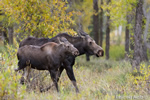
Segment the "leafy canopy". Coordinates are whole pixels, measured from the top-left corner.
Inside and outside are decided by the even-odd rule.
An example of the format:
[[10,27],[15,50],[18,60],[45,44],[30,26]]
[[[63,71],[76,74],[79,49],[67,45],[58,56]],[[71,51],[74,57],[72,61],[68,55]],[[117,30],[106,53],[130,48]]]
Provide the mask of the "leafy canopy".
[[12,25],[17,24],[17,28],[15,28],[16,33],[22,33],[27,35],[28,34],[34,35],[38,37],[41,36],[47,36],[51,37],[56,35],[56,33],[63,32],[68,32],[72,34],[75,32],[70,28],[70,27],[75,24],[75,21],[73,20],[73,16],[79,13],[75,12],[76,11],[68,11],[69,5],[68,7],[67,2],[64,2],[60,0],[16,0],[1,0],[0,3],[0,8],[5,14],[8,18],[8,26]]
[[[105,0],[104,4],[103,4],[102,8],[106,11],[105,14],[107,16],[109,15],[111,20],[111,25],[113,26],[117,26],[122,25],[127,23],[126,20],[127,22],[126,18],[127,14],[131,14],[133,9],[137,6],[136,5],[137,0],[111,0],[111,1],[108,5],[106,1],[108,0]],[[109,13],[107,11],[105,10],[109,10]]]

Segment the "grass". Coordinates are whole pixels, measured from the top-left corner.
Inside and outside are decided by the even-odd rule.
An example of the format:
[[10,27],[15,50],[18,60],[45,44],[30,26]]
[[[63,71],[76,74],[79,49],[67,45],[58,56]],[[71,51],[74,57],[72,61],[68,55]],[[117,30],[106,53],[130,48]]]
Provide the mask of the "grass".
[[[16,53],[17,49],[11,48],[9,45],[7,48],[7,53],[6,51],[0,54],[1,59],[0,60],[0,90],[4,90],[0,92],[0,98],[3,99],[8,99],[12,100],[16,99],[21,100],[110,100],[123,99],[125,100],[138,98],[136,99],[144,99],[149,100],[150,98],[149,94],[147,91],[148,87],[144,85],[140,85],[142,84],[146,84],[141,82],[146,82],[148,77],[150,72],[144,64],[141,66],[143,66],[141,70],[147,73],[142,76],[136,76],[136,77],[131,74],[131,67],[130,62],[127,62],[123,60],[116,61],[112,59],[108,60],[108,61],[104,59],[104,57],[100,58],[97,58],[93,56],[91,57],[91,61],[89,62],[86,61],[85,56],[81,56],[76,58],[76,62],[74,67],[74,72],[80,92],[79,94],[75,94],[75,88],[74,88],[65,71],[63,72],[59,82],[58,84],[60,89],[60,93],[57,93],[55,88],[54,87],[49,90],[49,91],[42,93],[39,92],[39,86],[49,86],[52,82],[49,75],[43,79],[42,77],[37,77],[34,83],[35,83],[36,89],[33,84],[33,86],[28,85],[28,86],[19,84],[19,80],[21,75],[21,73],[17,73],[17,77],[13,69],[17,67],[17,62]],[[40,72],[40,76],[44,76],[47,71],[35,71],[35,73],[39,74]],[[6,84],[4,85],[1,84]]]
[[[109,98],[112,99],[115,97],[115,93],[119,91],[119,89],[115,89],[116,85],[114,87],[114,84],[122,84],[125,80],[125,78],[122,79],[123,75],[127,73],[130,69],[129,67],[123,68],[123,66],[119,66],[114,68],[105,69],[103,72],[99,72],[99,71],[93,68],[86,67],[81,65],[80,67],[78,63],[78,61],[74,68],[75,75],[77,80],[78,86],[80,90],[80,93],[78,94],[75,93],[75,90],[73,86],[67,76],[65,72],[63,72],[63,74],[61,77],[61,82],[59,82],[59,85],[61,92],[60,94],[56,93],[56,92],[55,88],[44,93],[28,93],[30,94],[29,96],[27,92],[27,97],[26,95],[25,99],[32,100],[35,98],[35,100],[41,100],[47,98],[54,99],[71,100],[78,99],[82,100],[86,100],[97,99],[95,100],[105,99]],[[97,65],[92,67],[96,67],[97,69]],[[120,78],[119,75],[122,75]],[[79,58],[77,59],[81,59],[83,58]],[[124,69],[124,71],[121,70]],[[115,72],[117,71],[118,73]]]
[[[85,63],[83,57],[79,57],[74,67],[74,72],[77,80],[78,86],[80,90],[80,93],[78,94],[75,93],[75,90],[72,84],[68,78],[65,72],[63,72],[62,76],[61,76],[59,84],[60,90],[62,92],[58,93],[56,92],[55,88],[53,88],[50,90],[44,93],[34,92],[29,93],[28,91],[24,99],[31,100],[43,100],[47,99],[49,100],[53,99],[70,100],[115,100],[120,98],[124,98],[126,100],[132,97],[132,98],[136,98],[137,97],[139,99],[143,98],[148,100],[149,99],[149,95],[146,93],[139,93],[133,90],[132,89],[132,85],[129,83],[133,83],[134,79],[132,79],[130,75],[131,67],[130,63],[129,62],[121,61],[120,62],[112,61],[111,62],[103,60],[102,62],[108,63],[107,64],[112,67],[106,68],[102,67],[104,68],[100,69],[104,71],[101,71],[97,70],[100,65],[98,66],[94,66],[99,64],[98,63],[98,59],[91,59],[91,62]],[[95,62],[98,64],[93,65],[90,64],[94,62]],[[85,66],[83,66],[87,64],[92,67]],[[104,63],[104,65],[102,64],[104,67],[105,65]]]
[[[109,55],[109,59],[112,60],[117,60],[118,61],[124,59],[125,54],[125,50],[124,45],[120,44],[113,44],[115,45],[110,45]],[[103,49],[105,54],[105,44],[103,44]],[[104,54],[104,58],[107,58],[105,56]]]

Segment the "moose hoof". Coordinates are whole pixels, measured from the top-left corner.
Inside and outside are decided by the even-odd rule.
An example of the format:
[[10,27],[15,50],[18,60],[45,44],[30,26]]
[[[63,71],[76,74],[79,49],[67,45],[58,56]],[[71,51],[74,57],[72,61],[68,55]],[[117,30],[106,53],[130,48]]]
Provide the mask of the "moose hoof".
[[17,70],[19,69],[14,69],[15,72],[19,71]]
[[25,84],[25,80],[24,77],[21,77],[20,82],[20,84],[24,85]]

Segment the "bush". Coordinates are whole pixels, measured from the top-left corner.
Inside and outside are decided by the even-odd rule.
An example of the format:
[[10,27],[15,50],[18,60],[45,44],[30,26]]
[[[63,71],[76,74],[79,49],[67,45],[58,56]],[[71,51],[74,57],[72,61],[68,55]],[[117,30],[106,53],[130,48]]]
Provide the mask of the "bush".
[[19,75],[15,75],[17,74],[9,68],[5,69],[1,69],[0,74],[1,72],[0,77],[0,99],[3,100],[11,100],[20,99],[24,97],[25,90],[25,86],[20,86],[19,81],[20,77]]
[[20,75],[15,72],[14,71],[14,66],[16,66],[16,49],[11,47],[12,46],[5,46],[7,47],[7,51],[4,50],[6,49],[2,50],[2,53],[0,53],[0,99],[3,100],[11,100],[20,99],[24,97],[25,90],[25,86],[20,86],[19,79],[20,79]]

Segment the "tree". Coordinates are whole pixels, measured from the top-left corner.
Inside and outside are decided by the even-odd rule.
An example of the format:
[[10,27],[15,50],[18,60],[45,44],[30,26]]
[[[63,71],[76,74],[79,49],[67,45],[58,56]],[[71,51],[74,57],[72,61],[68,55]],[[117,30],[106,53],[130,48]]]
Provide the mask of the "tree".
[[70,9],[72,9],[76,11],[80,11],[81,12],[79,16],[78,17],[74,17],[76,20],[75,19],[76,25],[72,26],[77,29],[75,30],[78,30],[78,23],[80,22],[82,25],[83,30],[89,34],[90,32],[94,33],[92,32],[93,30],[93,7],[92,3],[93,5],[93,0],[70,0],[72,1],[72,5],[71,5]]
[[2,34],[2,36],[4,40],[4,45],[9,44],[13,44],[13,27],[9,27],[11,26],[9,22],[8,24],[8,18],[5,14],[4,11],[0,10],[0,20],[1,18],[0,23],[0,30]]
[[[144,0],[143,12],[145,17],[146,17],[146,25],[145,25],[145,29],[144,29],[144,45],[146,45],[146,47],[150,49],[150,45],[147,43],[148,31],[149,30],[149,24],[150,24],[150,10],[148,10],[148,13],[146,8],[147,5],[146,5],[147,2],[146,2],[146,0]],[[149,9],[149,8],[148,9]]]
[[8,18],[8,23],[7,28],[10,26],[9,23],[12,25],[17,24],[17,28],[14,29],[15,33],[20,33],[25,39],[25,36],[32,35],[39,37],[43,36],[48,37],[50,38],[54,36],[58,33],[63,32],[68,32],[72,34],[76,32],[69,28],[71,27],[70,26],[76,23],[74,21],[72,18],[74,16],[78,14],[74,11],[67,11],[68,7],[67,5],[66,7],[66,2],[54,0],[20,0],[16,1],[12,0],[1,0],[0,3],[0,8],[5,14]]
[[93,6],[94,10],[93,19],[93,26],[94,38],[97,44],[99,44],[99,21],[98,8],[98,0],[93,0]]
[[147,51],[147,48],[150,49],[150,47],[147,42],[147,41],[149,38],[147,35],[150,21],[150,10],[147,11],[148,8],[149,10],[149,4],[150,2],[149,2],[145,0],[144,0],[143,9],[143,13],[146,21],[145,25],[144,34],[144,40],[143,51],[145,58],[146,61],[148,61],[147,52],[144,51]]
[[[126,39],[127,39],[132,36],[131,31],[130,33],[128,32],[131,28],[132,25],[130,24],[128,25],[127,19],[127,15],[131,13],[132,15],[132,10],[134,9],[136,4],[136,0],[111,0],[111,3],[107,4],[109,3],[105,1],[107,0],[105,0],[103,5],[102,7],[105,12],[105,15],[108,16],[108,15],[111,16],[106,18],[111,20],[111,23],[109,23],[111,26],[113,30],[113,26],[114,27],[124,26],[122,27],[127,26],[126,29],[127,35]],[[131,43],[133,42],[126,42],[126,51],[128,52],[128,48],[129,49],[127,45],[128,45],[128,43]],[[106,38],[109,38],[107,32],[106,34]],[[106,50],[106,55],[108,55],[107,52]],[[108,12],[109,10],[109,14]],[[129,27],[129,30],[128,29]]]
[[[106,51],[105,49],[106,53],[106,57],[107,61],[109,58],[109,54],[110,40],[110,15],[107,15],[106,29],[106,49],[105,47]],[[110,0],[108,0],[107,3],[108,4],[112,1]],[[106,11],[109,13],[109,10]]]
[[13,27],[8,27],[8,32],[9,40],[9,44],[11,44],[12,46],[13,42],[13,36],[14,30],[13,32]]
[[138,72],[140,68],[140,65],[139,67],[140,63],[144,60],[142,59],[145,59],[143,53],[143,41],[142,37],[143,31],[143,7],[142,9],[143,5],[143,0],[138,0],[138,2],[136,8],[135,23],[134,39],[134,45],[135,43],[134,47],[134,51],[132,64],[132,68],[134,69],[136,68]]
[[100,13],[100,45],[102,48],[103,38],[103,10],[102,6],[103,4],[103,0],[101,0]]
[[7,35],[6,28],[2,28],[0,25],[1,31],[0,32],[1,32],[4,43],[5,46],[7,44],[9,40]]
[[125,57],[126,61],[128,59],[129,49],[129,26],[128,26],[130,22],[129,21],[129,15],[127,15],[127,24],[125,30],[125,53],[126,51]]
[[126,17],[126,19],[127,23],[126,21],[125,32],[125,60],[130,60],[134,57],[132,57],[134,49],[134,36],[133,31],[134,33],[134,27],[133,26],[135,25],[135,21],[133,20],[135,17],[135,8],[133,8],[132,11],[128,11]]

